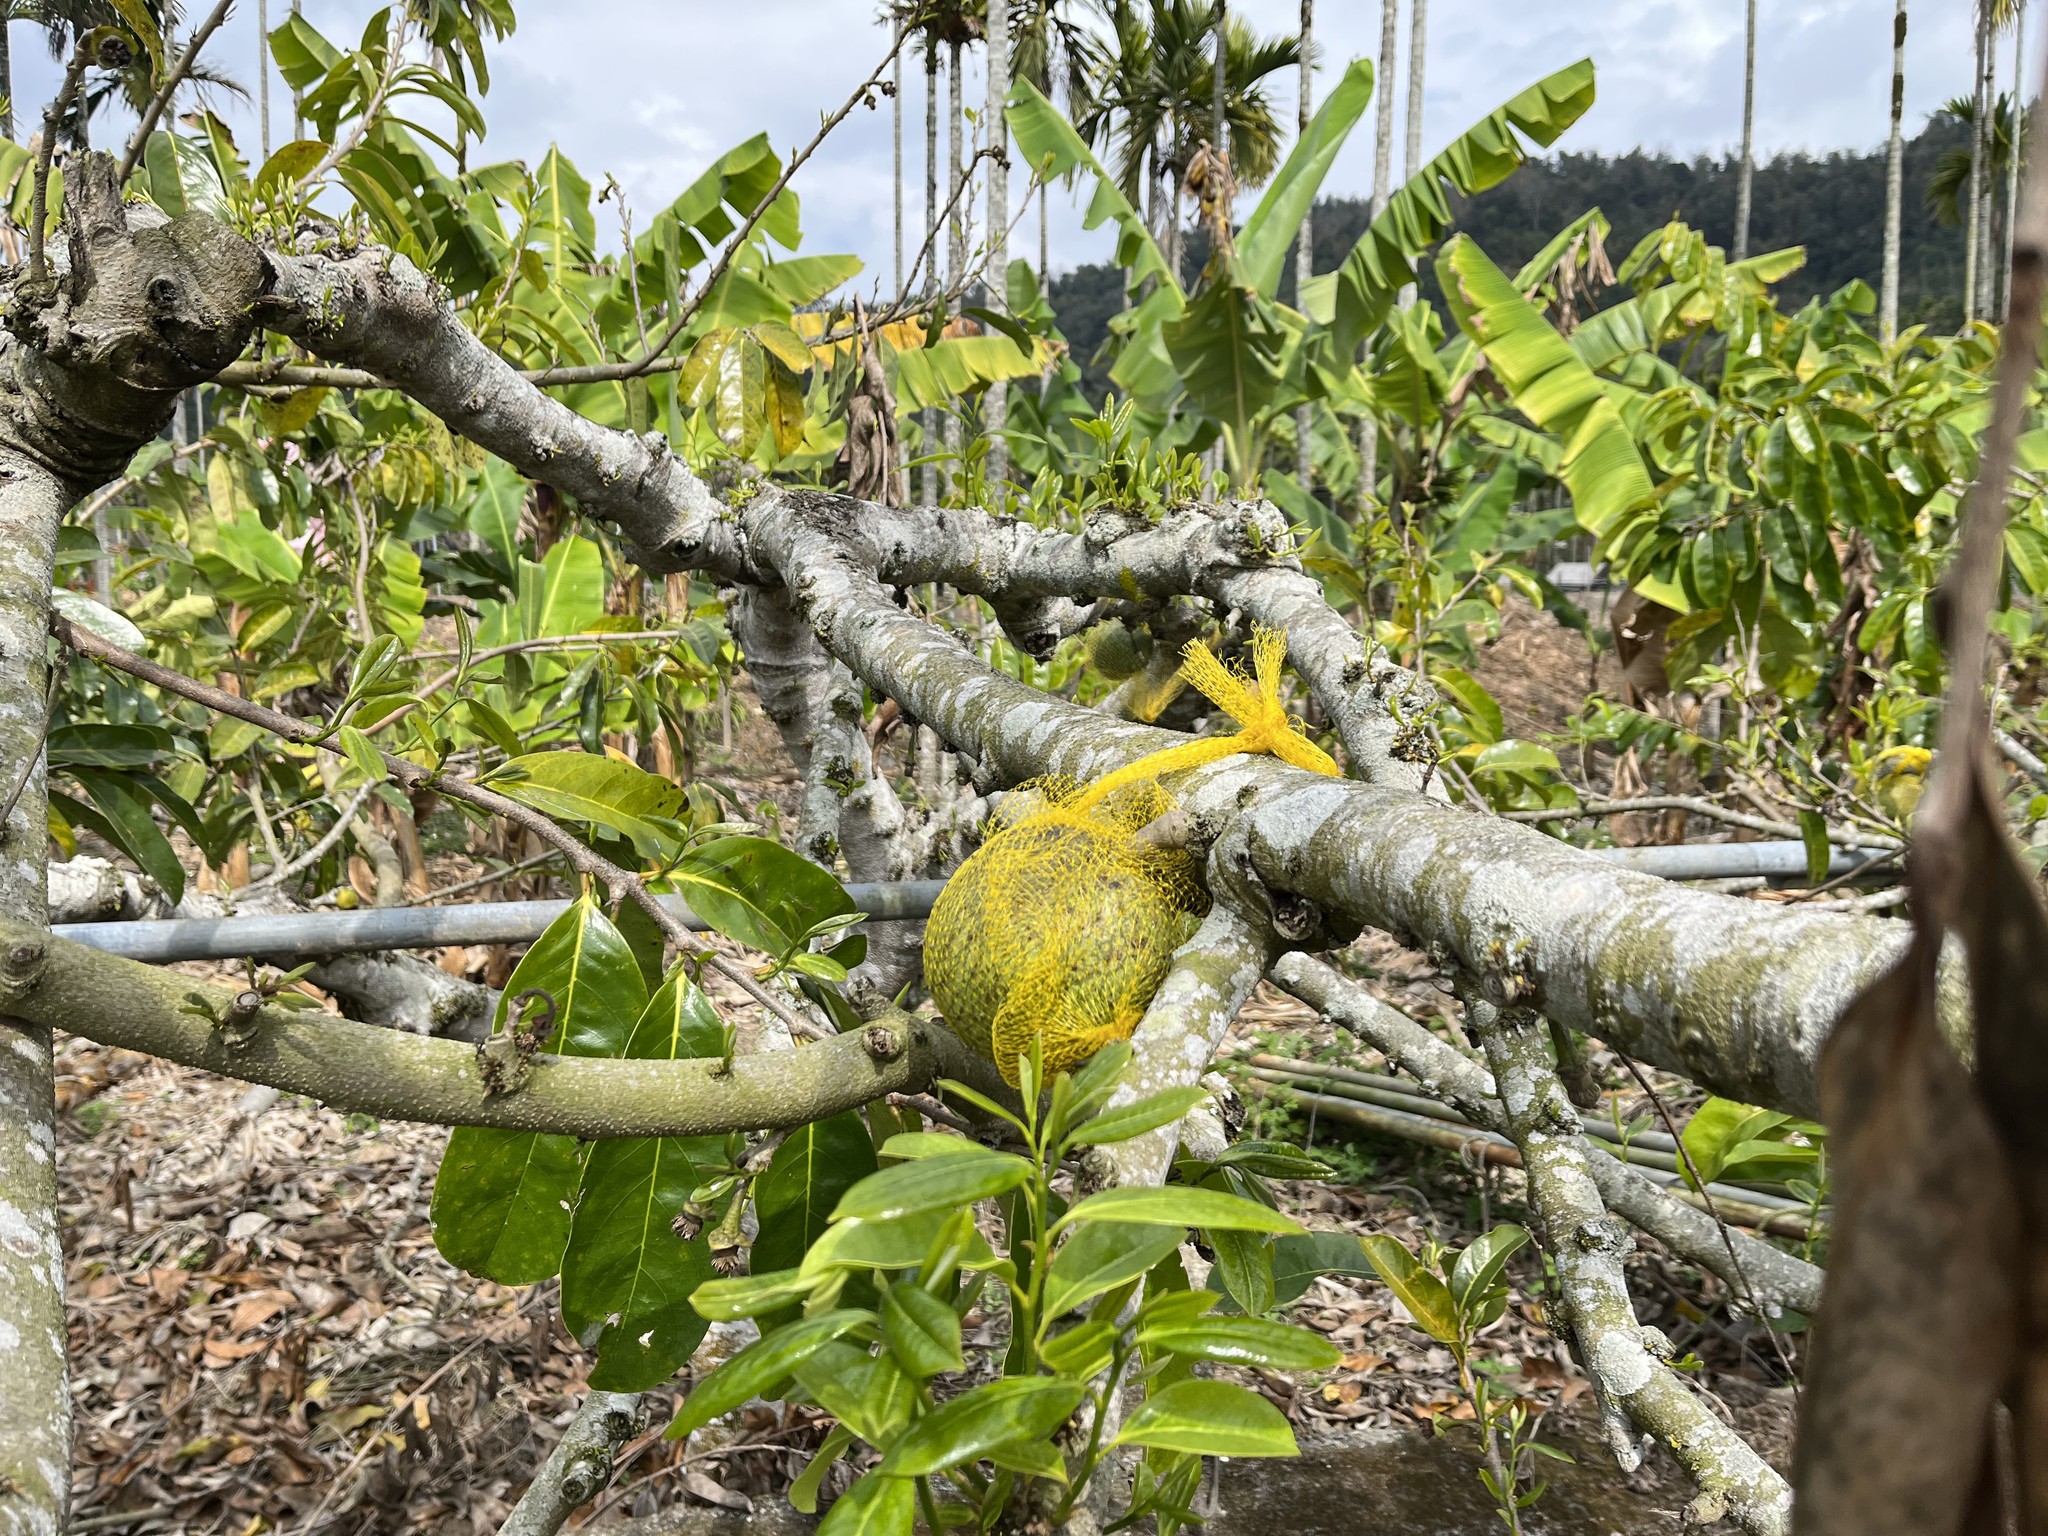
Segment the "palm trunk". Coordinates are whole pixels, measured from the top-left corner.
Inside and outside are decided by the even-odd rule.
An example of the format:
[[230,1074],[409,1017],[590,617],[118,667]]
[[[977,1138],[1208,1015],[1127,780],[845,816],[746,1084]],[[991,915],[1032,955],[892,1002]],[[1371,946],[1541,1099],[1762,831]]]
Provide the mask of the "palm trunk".
[[1230,152],[1227,106],[1227,0],[1218,0],[1215,18],[1212,99],[1212,140],[1216,153],[1228,157]]
[[2025,0],[2019,0],[2013,14],[2014,39],[2013,54],[2014,80],[2014,109],[2008,154],[2003,247],[2001,321],[2009,309],[2010,303],[2021,159],[2026,140],[2024,132],[2025,38]]
[[1745,69],[1740,163],[1738,167],[1737,202],[1732,253],[1736,262],[1745,259],[1748,254],[1754,168],[1753,138],[1757,27],[1757,0],[1747,0],[1746,13]]
[[896,51],[892,64],[892,137],[893,245],[894,288],[900,300],[905,294],[905,197],[904,193],[902,55],[905,16],[899,12],[894,21]]
[[1968,190],[1964,309],[1966,322],[1978,318],[1978,273],[1981,236],[1982,196],[1985,182],[1986,128],[1987,109],[1983,93],[1983,81],[1988,50],[1988,11],[1984,8],[1985,0],[1980,0],[1974,32],[1973,95],[1974,105]]
[[[928,36],[926,44],[927,100],[926,124],[925,231],[924,285],[927,292],[938,287],[934,278],[939,260],[937,241],[941,206],[938,194],[939,55],[936,40]],[[922,453],[928,456],[935,448],[939,432],[939,415],[935,407],[927,406],[923,412]],[[936,504],[940,498],[939,472],[936,465],[929,462],[922,466],[922,493],[927,503]]]
[[14,137],[13,89],[11,67],[11,49],[8,21],[0,18],[0,137],[11,141]]
[[271,154],[270,98],[270,62],[267,43],[269,30],[267,0],[258,0],[257,12],[258,22],[258,58],[260,137],[262,159],[266,164]]
[[[952,210],[949,220],[947,289],[956,302],[961,295],[966,257],[965,197],[960,196],[963,155],[963,45],[957,40],[950,43],[949,58],[948,101],[949,105],[947,201]],[[960,415],[957,410],[946,410],[943,417],[945,444],[949,451],[958,456],[963,446]]]
[[1902,132],[1905,44],[1907,33],[1907,0],[1896,0],[1893,28],[1893,56],[1887,164],[1886,204],[1880,320],[1881,338],[1888,344],[1897,337],[1898,315],[1903,192],[1903,141]]
[[[1301,0],[1299,39],[1300,54],[1298,105],[1298,135],[1305,139],[1312,119],[1312,88],[1313,0]],[[1312,449],[1311,437],[1313,422],[1312,406],[1304,402],[1295,412],[1296,454],[1296,480],[1304,493],[1311,491],[1313,480]],[[1312,209],[1304,214],[1297,240],[1295,265],[1296,308],[1305,309],[1304,289],[1312,275]]]
[[[1421,168],[1427,16],[1427,0],[1412,0],[1407,111],[1403,180],[1414,177]],[[1418,291],[1413,283],[1403,287],[1398,297],[1398,305],[1404,309],[1412,306]]]
[[[1375,220],[1387,208],[1391,194],[1394,135],[1395,84],[1398,66],[1398,34],[1399,0],[1382,0],[1381,42],[1377,72],[1376,152],[1371,212]],[[1359,421],[1357,449],[1360,467],[1356,498],[1361,517],[1370,513],[1376,499],[1379,424],[1369,411]]]
[[[302,136],[302,92],[294,87],[293,94],[293,104],[292,133],[294,142]],[[301,0],[292,0],[291,13],[296,18],[301,12]]]
[[1976,312],[1989,320],[1997,315],[1997,269],[1991,260],[1999,218],[1999,189],[1993,157],[1996,151],[1999,110],[1999,52],[1996,33],[1991,32],[1991,17],[1985,18],[1985,184],[1979,194],[1986,205],[1976,222]]
[[[993,157],[989,164],[987,187],[988,257],[987,303],[997,313],[1006,309],[1008,203],[1006,102],[1009,84],[1009,27],[1008,0],[987,0],[987,134]],[[1007,419],[1007,386],[999,379],[988,386],[983,398],[983,423],[990,447],[987,469],[990,480],[999,484],[1008,477],[1007,447],[1002,435]]]

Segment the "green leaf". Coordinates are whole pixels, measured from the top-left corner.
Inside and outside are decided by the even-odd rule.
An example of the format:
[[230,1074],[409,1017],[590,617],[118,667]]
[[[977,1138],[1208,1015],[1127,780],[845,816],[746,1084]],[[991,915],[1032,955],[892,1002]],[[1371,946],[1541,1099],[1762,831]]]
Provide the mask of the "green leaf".
[[900,1133],[889,1137],[881,1149],[882,1156],[906,1161],[936,1157],[953,1157],[994,1150],[957,1135],[921,1131]]
[[185,873],[173,847],[153,818],[151,798],[138,786],[121,775],[73,767],[68,776],[85,790],[104,821],[93,830],[100,831],[159,885],[174,903],[184,892]]
[[1245,1457],[1286,1457],[1300,1454],[1291,1430],[1281,1412],[1259,1395],[1231,1382],[1197,1379],[1177,1382],[1147,1399],[1131,1417],[1114,1443],[1139,1445],[1188,1454]]
[[1527,157],[1516,132],[1547,148],[1593,104],[1595,71],[1590,60],[1582,60],[1544,78],[1474,125],[1400,187],[1351,250],[1338,271],[1334,319],[1324,335],[1325,366],[1337,371],[1346,370],[1360,342],[1381,325],[1401,289],[1415,280],[1414,260],[1443,236],[1454,215],[1448,189],[1469,198],[1505,180]]
[[1512,772],[1530,773],[1559,772],[1561,767],[1552,749],[1531,742],[1510,738],[1488,745],[1472,763],[1472,772],[1479,773]]
[[1067,1138],[1071,1145],[1095,1145],[1126,1141],[1178,1122],[1190,1111],[1211,1098],[1210,1090],[1194,1085],[1164,1091],[1097,1116],[1078,1126]]
[[1176,1226],[1148,1226],[1090,1222],[1075,1229],[1058,1250],[1045,1280],[1041,1315],[1050,1322],[1096,1297],[1138,1278],[1181,1245],[1183,1229]]
[[[805,1255],[800,1268],[805,1277],[821,1275],[832,1269],[917,1269],[945,1231],[954,1213],[946,1211],[929,1211],[889,1222],[836,1221]],[[958,1267],[971,1270],[991,1268],[999,1262],[983,1238],[974,1232]]]
[[687,1396],[665,1434],[675,1440],[739,1407],[756,1396],[769,1396],[792,1372],[796,1366],[823,1344],[874,1318],[872,1313],[851,1309],[828,1312],[781,1328],[737,1353],[701,1380]]
[[789,952],[818,921],[855,911],[851,897],[829,872],[772,840],[750,836],[717,838],[690,849],[671,871],[670,880],[695,913],[725,937],[778,957]]
[[1093,1378],[1112,1361],[1119,1332],[1115,1322],[1095,1317],[1055,1335],[1040,1345],[1039,1356],[1042,1363],[1060,1375],[1084,1380]]
[[519,523],[525,500],[526,482],[504,461],[492,458],[478,476],[474,487],[467,521],[469,530],[511,565],[519,556]]
[[1819,886],[1827,880],[1833,852],[1825,817],[1820,812],[1808,810],[1800,813],[1799,822],[1805,855],[1807,879],[1810,886]]
[[1636,444],[1604,384],[1544,316],[1465,235],[1455,237],[1438,257],[1437,268],[1447,303],[1459,326],[1478,344],[1517,408],[1541,429],[1562,441],[1564,450],[1558,473],[1572,497],[1577,521],[1598,535],[1617,525],[1626,514],[1653,501],[1656,493]]
[[908,1479],[870,1474],[859,1479],[834,1503],[818,1527],[817,1536],[911,1536],[915,1528],[915,1484]]
[[803,1514],[815,1516],[821,1484],[825,1475],[854,1440],[853,1432],[842,1424],[834,1427],[804,1470],[790,1486],[787,1496],[791,1506]]
[[255,178],[254,189],[259,200],[268,201],[297,184],[317,167],[328,152],[329,146],[318,140],[292,141],[280,147],[266,160]]
[[1326,1370],[1335,1367],[1342,1353],[1316,1333],[1298,1326],[1251,1317],[1212,1317],[1186,1321],[1176,1320],[1138,1328],[1138,1343],[1182,1355],[1233,1364],[1294,1371]]
[[343,726],[337,733],[337,739],[350,763],[370,784],[382,783],[386,776],[386,769],[382,755],[372,739],[365,731],[353,726]]
[[1118,227],[1118,241],[1112,264],[1125,270],[1125,283],[1134,291],[1148,278],[1159,278],[1162,287],[1178,298],[1178,283],[1143,219],[1094,156],[1076,130],[1029,80],[1019,76],[1013,82],[1005,115],[1012,134],[1027,164],[1047,179],[1066,178],[1078,169],[1092,173],[1096,185],[1084,217],[1084,229],[1092,230],[1111,220]]
[[[569,1236],[572,1203],[582,1169],[583,1149],[574,1138],[461,1126],[452,1132],[435,1185],[431,1211],[437,1248],[453,1265],[507,1284],[533,1283],[556,1274]],[[572,904],[534,943],[506,983],[493,1029],[503,1029],[508,1000],[531,988],[547,992],[556,1008],[556,1026],[546,1048],[562,1055],[617,1056],[646,1004],[644,980],[630,950],[603,912],[587,898]]]
[[1504,733],[1504,721],[1500,707],[1485,688],[1463,669],[1447,664],[1436,664],[1430,668],[1430,680],[1451,699],[1463,718],[1467,732],[1476,741],[1490,744],[1500,741]]
[[1374,69],[1367,59],[1354,59],[1298,140],[1237,236],[1237,252],[1248,282],[1266,299],[1275,297],[1285,258],[1322,184],[1350,132],[1370,102],[1374,91]]
[[1452,1301],[1461,1310],[1468,1310],[1474,1299],[1484,1295],[1499,1280],[1509,1258],[1529,1241],[1529,1233],[1517,1224],[1505,1223],[1493,1228],[1475,1240],[1460,1253],[1453,1267],[1449,1288]]
[[872,1142],[857,1113],[850,1111],[797,1128],[784,1140],[753,1190],[760,1227],[749,1262],[763,1270],[796,1267],[827,1229],[832,1209],[846,1191],[877,1168]]
[[881,1223],[929,1211],[950,1211],[1016,1188],[1030,1176],[1033,1165],[1026,1159],[1009,1154],[983,1152],[962,1156],[926,1159],[899,1164],[867,1176],[844,1194],[831,1214],[834,1221],[851,1220]]
[[1211,283],[1189,303],[1184,314],[1163,324],[1159,333],[1191,403],[1200,413],[1224,424],[1242,446],[1248,439],[1254,417],[1273,401],[1285,375],[1284,358],[1289,334],[1276,305],[1245,284],[1233,264],[1227,261]]
[[872,1445],[885,1445],[908,1420],[920,1394],[919,1383],[903,1371],[888,1354],[872,1355],[866,1349],[835,1340],[822,1346],[795,1369],[796,1381],[818,1404]]
[[680,846],[688,804],[685,789],[630,762],[584,752],[557,750],[522,755],[500,766],[482,781],[489,788],[555,819],[597,826],[628,838],[644,857],[658,858]]
[[[568,1330],[599,1356],[589,1380],[601,1390],[644,1391],[674,1375],[694,1352],[709,1326],[689,1298],[713,1276],[708,1241],[701,1235],[686,1242],[673,1231],[699,1180],[689,1153],[690,1142],[683,1138],[620,1138],[597,1142],[589,1152],[562,1265],[561,1308]],[[634,1022],[621,1054],[630,1059],[672,1060],[722,1055],[724,1035],[713,1007],[684,962],[677,965]]]
[[884,1341],[891,1355],[906,1372],[919,1381],[965,1368],[959,1319],[949,1304],[910,1281],[898,1281],[883,1294],[881,1312]]
[[1049,1437],[1078,1406],[1086,1392],[1086,1383],[1056,1378],[1007,1378],[975,1388],[946,1402],[913,1423],[889,1451],[876,1471],[882,1476],[903,1478],[930,1475],[978,1458],[994,1447],[1014,1441]]
[[1055,1445],[1044,1439],[1027,1439],[1008,1442],[990,1448],[986,1453],[986,1458],[1000,1468],[1030,1476],[1047,1478],[1064,1486],[1070,1482],[1070,1476],[1063,1457]]
[[1452,1297],[1441,1279],[1423,1268],[1412,1253],[1397,1240],[1384,1234],[1370,1234],[1357,1239],[1372,1267],[1406,1309],[1419,1328],[1443,1344],[1458,1342],[1457,1320]]
[[598,1357],[589,1379],[594,1388],[624,1392],[646,1391],[673,1376],[688,1361],[707,1331],[708,1323],[689,1303],[690,1294],[713,1275],[709,1246],[702,1235],[686,1241],[672,1230],[699,1180],[680,1138],[620,1138],[596,1142],[589,1155],[561,1269],[561,1305],[565,1324],[586,1348],[595,1345]]
[[1259,1317],[1274,1306],[1274,1284],[1269,1240],[1260,1234],[1222,1230],[1204,1233],[1216,1256],[1216,1268],[1229,1296],[1247,1314]]
[[802,1276],[794,1269],[780,1269],[745,1276],[708,1280],[700,1284],[690,1295],[690,1304],[701,1316],[714,1321],[728,1321],[768,1314],[801,1300],[817,1287],[819,1280]]
[[1055,1227],[1055,1231],[1080,1222],[1095,1222],[1274,1233],[1299,1233],[1304,1229],[1292,1218],[1257,1203],[1222,1191],[1177,1186],[1169,1188],[1120,1188],[1101,1191],[1072,1207]]
[[1283,1306],[1303,1295],[1314,1279],[1327,1274],[1362,1275],[1374,1272],[1363,1256],[1357,1243],[1350,1234],[1339,1232],[1313,1232],[1276,1238],[1273,1248],[1275,1306]]

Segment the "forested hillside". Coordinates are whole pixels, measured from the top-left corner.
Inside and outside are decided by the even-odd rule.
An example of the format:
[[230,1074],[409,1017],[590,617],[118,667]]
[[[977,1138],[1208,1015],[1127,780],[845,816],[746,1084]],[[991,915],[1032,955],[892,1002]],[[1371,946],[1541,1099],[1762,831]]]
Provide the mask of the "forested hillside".
[[[1619,156],[1567,153],[1532,161],[1506,183],[1472,200],[1453,196],[1460,209],[1456,224],[1510,272],[1585,208],[1599,206],[1611,221],[1610,256],[1617,264],[1641,236],[1676,216],[1723,243],[1732,235],[1736,189],[1734,158],[1685,160],[1635,150]],[[1780,285],[1781,302],[1788,310],[1859,277],[1875,288],[1880,276],[1884,211],[1885,155],[1882,145],[1869,153],[1787,154],[1758,166],[1753,192],[1751,251],[1804,244],[1807,266]],[[1943,152],[1968,143],[1965,126],[1942,113],[1908,142],[1901,264],[1901,324],[1925,323],[1951,331],[1961,319],[1963,237],[1925,207],[1925,189]],[[1055,278],[1051,289],[1061,328],[1083,360],[1093,358],[1119,305],[1116,270],[1107,265],[1085,265]],[[1368,200],[1342,197],[1318,202],[1314,216],[1315,270],[1326,273],[1339,265],[1369,221]],[[1191,278],[1206,258],[1207,238],[1198,230],[1188,242],[1187,269]],[[1106,369],[1097,363],[1085,369],[1091,398],[1107,388]],[[1292,260],[1279,290],[1284,301],[1292,303]],[[1423,265],[1424,293],[1435,300],[1434,271]]]

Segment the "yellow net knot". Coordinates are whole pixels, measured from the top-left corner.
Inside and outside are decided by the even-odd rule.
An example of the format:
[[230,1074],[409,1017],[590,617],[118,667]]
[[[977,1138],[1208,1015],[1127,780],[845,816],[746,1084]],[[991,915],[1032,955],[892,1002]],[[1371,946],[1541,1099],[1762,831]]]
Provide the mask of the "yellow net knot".
[[1309,771],[1335,776],[1340,773],[1338,763],[1306,736],[1301,723],[1288,714],[1280,696],[1281,669],[1285,654],[1285,632],[1259,626],[1254,629],[1252,674],[1226,664],[1200,640],[1187,643],[1179,675],[1240,724],[1239,731],[1229,736],[1205,737],[1154,753],[1098,779],[1075,802],[1083,809],[1138,782],[1205,764],[1239,753],[1269,755]]
[[1131,785],[1108,801],[1083,809],[1071,782],[1047,781],[1021,787],[1007,798],[988,836],[945,885],[927,924],[924,957],[926,980],[948,1026],[1016,1085],[1019,1061],[1039,1039],[1047,1071],[1070,1070],[1103,1046],[1131,1035],[1163,978],[1175,950],[1190,936],[1207,904],[1187,852],[1147,845],[1136,834],[1173,805],[1154,780]]

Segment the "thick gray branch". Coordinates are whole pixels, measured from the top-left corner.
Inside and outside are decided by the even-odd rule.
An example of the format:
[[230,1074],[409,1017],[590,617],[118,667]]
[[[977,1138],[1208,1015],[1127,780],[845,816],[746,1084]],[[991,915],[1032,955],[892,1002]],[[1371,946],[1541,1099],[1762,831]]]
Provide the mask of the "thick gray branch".
[[[1788,1536],[1792,1494],[1782,1478],[1708,1408],[1667,1364],[1670,1346],[1661,1334],[1636,1322],[1621,1261],[1629,1246],[1627,1231],[1608,1214],[1592,1175],[1576,1112],[1549,1062],[1542,1022],[1526,1009],[1497,1010],[1483,1000],[1469,998],[1468,1020],[1485,1049],[1506,1115],[1506,1129],[1522,1153],[1530,1204],[1540,1218],[1562,1293],[1561,1318],[1606,1410],[1620,1412],[1639,1431],[1663,1441],[1701,1490],[1688,1515],[1697,1524],[1729,1516],[1753,1536]],[[1638,1457],[1630,1438],[1616,1429],[1613,1445],[1625,1468],[1633,1469]]]
[[716,1060],[648,1061],[539,1056],[523,1089],[495,1095],[483,1091],[474,1051],[465,1045],[269,1004],[256,1015],[252,1038],[238,1049],[200,1008],[225,1018],[235,993],[47,935],[31,924],[0,920],[0,1004],[40,1027],[59,1025],[94,1040],[314,1098],[334,1108],[394,1119],[569,1134],[585,1138],[711,1134],[805,1124],[893,1092],[922,1092],[939,1075],[978,1080],[990,1075],[946,1030],[902,1015],[795,1051],[738,1057],[727,1067]]
[[477,1042],[488,1036],[498,1001],[497,993],[400,950],[332,957],[313,966],[307,980],[339,999],[348,1018],[414,1034]]
[[[1241,755],[1186,775],[1175,788],[1208,835],[1242,817],[1255,874],[1267,889],[1293,893],[1331,914],[1446,949],[1483,980],[1498,1001],[1525,1005],[1740,1101],[1812,1116],[1818,1109],[1813,1066],[1821,1043],[1847,1000],[1891,963],[1903,941],[1896,925],[1860,916],[1787,910],[1679,888],[1611,865],[1537,832],[1381,785],[1325,777]],[[1075,706],[985,667],[953,638],[896,606],[873,571],[874,545],[858,531],[887,512],[810,493],[768,493],[746,508],[744,529],[757,558],[784,576],[794,606],[853,670],[982,763],[998,782],[1061,773],[1083,782],[1184,737]]]
[[[1809,1314],[1818,1310],[1825,1271],[1747,1233],[1730,1229],[1725,1238],[1718,1222],[1665,1190],[1592,1142],[1584,1140],[1589,1170],[1607,1206],[1683,1258],[1720,1277],[1739,1296],[1750,1293],[1769,1312],[1789,1307]],[[1428,1030],[1305,953],[1289,952],[1277,958],[1269,972],[1276,984],[1377,1049],[1419,1081],[1432,1097],[1455,1106],[1481,1127],[1506,1134],[1506,1121],[1489,1071]]]

